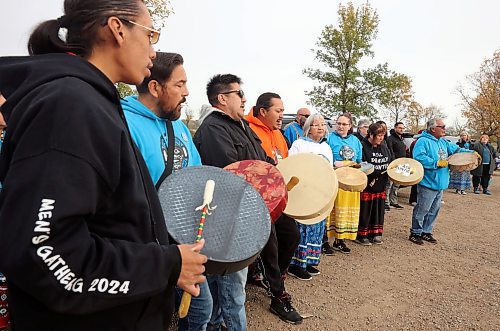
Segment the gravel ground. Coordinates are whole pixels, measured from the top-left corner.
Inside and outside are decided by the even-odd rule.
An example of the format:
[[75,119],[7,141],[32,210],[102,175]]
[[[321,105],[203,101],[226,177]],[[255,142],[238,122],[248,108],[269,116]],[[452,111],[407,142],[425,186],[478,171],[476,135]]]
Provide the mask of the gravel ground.
[[286,281],[288,291],[292,294],[294,305],[300,313],[314,315],[295,326],[283,322],[268,311],[269,300],[262,289],[247,285],[247,314],[249,330],[471,330],[500,330],[500,207],[500,171],[493,175],[494,182],[491,187],[492,196],[469,194],[464,196],[455,194],[451,189],[445,191],[441,210],[436,223],[434,235],[438,241],[437,246],[427,243],[420,247],[408,241],[412,207],[407,204],[410,188],[400,190],[400,203],[404,206],[403,210],[392,210],[386,214],[384,244],[365,247],[352,242],[349,246],[353,249],[350,255],[337,253],[333,256],[323,256],[320,264],[321,274],[306,282],[290,277]]

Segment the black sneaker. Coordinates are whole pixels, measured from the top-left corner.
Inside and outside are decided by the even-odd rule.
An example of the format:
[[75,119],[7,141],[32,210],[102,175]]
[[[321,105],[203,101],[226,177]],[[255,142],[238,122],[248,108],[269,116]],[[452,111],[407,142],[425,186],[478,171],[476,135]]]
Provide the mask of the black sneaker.
[[390,206],[395,207],[397,209],[403,209],[403,206],[400,205],[396,203],[396,204],[391,203]]
[[255,266],[251,267],[253,268],[249,268],[249,271],[247,277],[247,283],[264,289],[269,292],[269,288],[268,284],[259,268]]
[[375,244],[379,245],[383,244],[382,237],[380,236],[374,236],[371,240],[372,243]]
[[385,211],[390,211],[391,207],[390,208],[389,204],[385,203],[384,207],[385,209]]
[[315,276],[320,274],[320,270],[311,265],[307,265],[306,270],[311,276]]
[[342,241],[338,240],[340,241],[336,241],[332,246],[333,249],[339,251],[344,254],[350,254],[351,250],[351,249],[348,248],[345,243],[343,239]]
[[306,269],[304,269],[298,266],[294,265],[290,265],[287,272],[288,272],[288,274],[300,280],[307,281],[312,279],[312,277]]
[[427,233],[422,233],[421,238],[421,239],[433,244],[437,244],[437,240],[431,235],[433,234]]
[[280,297],[273,297],[271,303],[270,307],[270,311],[275,314],[281,319],[286,322],[292,324],[301,324],[303,319],[299,313],[294,308],[291,303],[291,297],[288,293],[284,292]]
[[421,236],[413,234],[410,234],[409,239],[412,242],[418,245],[423,245],[424,243]]
[[359,238],[355,240],[355,242],[361,245],[366,246],[371,246],[372,244],[368,238]]
[[322,244],[322,253],[328,256],[333,256],[334,252],[334,251],[328,242],[326,242]]

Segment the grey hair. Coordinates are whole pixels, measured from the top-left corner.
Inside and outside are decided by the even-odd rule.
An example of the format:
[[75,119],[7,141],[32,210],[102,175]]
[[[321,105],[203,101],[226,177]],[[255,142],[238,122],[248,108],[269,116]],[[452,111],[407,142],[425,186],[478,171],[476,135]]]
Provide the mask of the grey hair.
[[[310,116],[307,119],[304,124],[303,129],[303,136],[306,137],[308,136],[310,130],[310,126],[311,126],[315,119],[324,120],[324,117],[319,113],[315,113]],[[325,130],[325,136],[327,131],[328,130]]]
[[370,125],[370,121],[367,119],[360,119],[358,122],[357,127],[359,128],[365,125]]
[[435,117],[437,118],[432,118],[428,120],[426,124],[427,130],[431,130],[429,129],[434,128],[437,126],[437,121],[442,120],[442,118]]

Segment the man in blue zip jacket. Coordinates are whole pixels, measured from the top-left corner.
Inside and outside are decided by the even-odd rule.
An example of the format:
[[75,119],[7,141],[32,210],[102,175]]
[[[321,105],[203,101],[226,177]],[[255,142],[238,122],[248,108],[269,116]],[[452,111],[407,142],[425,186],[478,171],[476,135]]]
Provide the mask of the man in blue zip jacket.
[[441,201],[443,190],[449,187],[449,180],[448,157],[457,152],[474,152],[470,150],[461,148],[443,138],[446,134],[444,121],[440,118],[432,118],[427,123],[427,130],[422,133],[415,145],[413,152],[414,159],[420,162],[424,169],[424,176],[422,180],[418,185],[417,203],[413,209],[411,233],[409,239],[412,242],[419,245],[423,245],[425,241],[433,244],[437,244],[437,240],[433,237],[432,232],[435,222],[441,206]]
[[[201,165],[201,158],[192,140],[189,130],[179,119],[181,115],[181,108],[189,93],[187,87],[187,77],[183,65],[183,59],[181,55],[174,53],[157,52],[151,71],[151,76],[145,79],[142,84],[137,86],[139,95],[125,98],[121,103],[132,137],[146,162],[149,172],[156,187],[159,188],[160,184],[170,173],[189,166],[196,166]],[[186,318],[179,320],[178,330],[205,330],[212,311],[212,298],[206,281],[200,285],[200,296],[192,298],[190,309]],[[169,147],[168,130],[173,130],[173,145],[169,154]],[[182,294],[182,290],[176,286],[176,301],[178,305]],[[171,163],[169,168],[169,157],[172,157]]]

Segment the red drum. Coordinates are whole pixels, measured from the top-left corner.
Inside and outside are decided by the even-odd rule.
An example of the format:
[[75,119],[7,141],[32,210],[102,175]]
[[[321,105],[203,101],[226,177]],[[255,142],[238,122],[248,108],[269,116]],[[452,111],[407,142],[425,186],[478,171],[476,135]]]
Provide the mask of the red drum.
[[249,184],[253,186],[262,197],[269,210],[270,216],[273,223],[281,216],[287,205],[288,197],[285,180],[281,173],[276,167],[265,161],[253,160],[246,160],[242,161],[239,161],[226,166],[224,169],[233,173],[245,179]]

